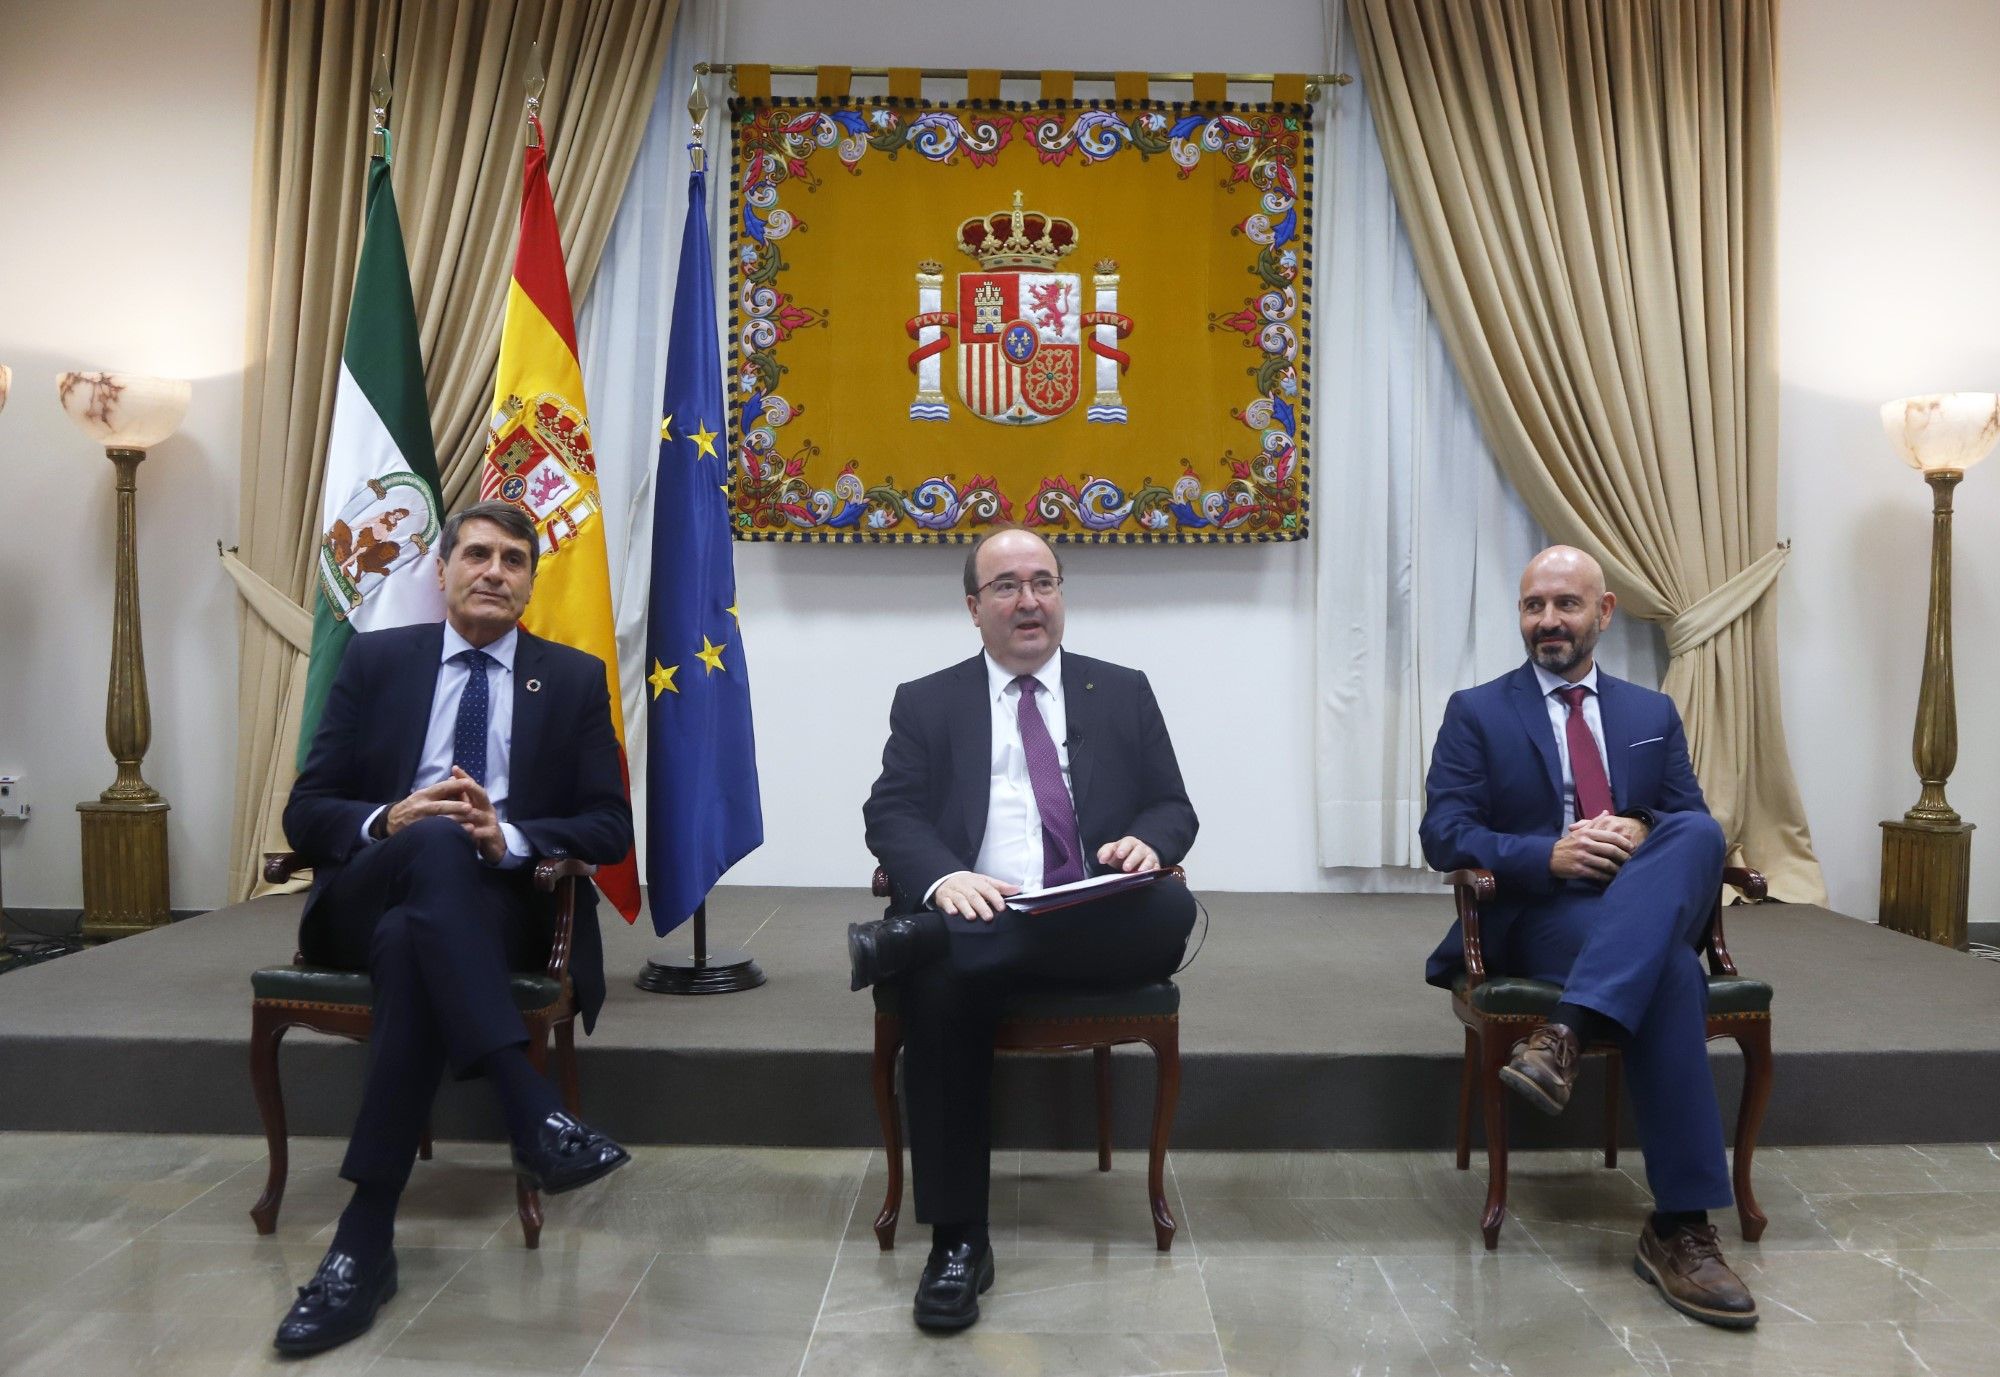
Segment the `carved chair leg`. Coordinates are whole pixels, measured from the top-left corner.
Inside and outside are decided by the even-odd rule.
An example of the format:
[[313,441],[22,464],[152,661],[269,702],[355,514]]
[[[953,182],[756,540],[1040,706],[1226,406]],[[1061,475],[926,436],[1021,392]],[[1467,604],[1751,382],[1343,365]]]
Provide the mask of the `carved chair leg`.
[[561,1086],[563,1101],[567,1112],[574,1118],[581,1119],[579,1074],[575,1042],[575,1024],[573,1015],[558,1022],[554,1027],[557,1073]]
[[1156,1061],[1156,1098],[1148,1163],[1148,1188],[1154,1223],[1157,1251],[1170,1251],[1177,1226],[1166,1200],[1164,1188],[1165,1159],[1181,1083],[1181,1065],[1178,1038],[1178,1021],[1165,1022],[1163,1033],[1147,1039],[1154,1052]]
[[517,1203],[517,1214],[521,1224],[525,1247],[531,1250],[538,1250],[540,1235],[543,1223],[543,1214],[538,1193],[516,1177]]
[[1111,1047],[1107,1044],[1093,1048],[1097,1109],[1098,1169],[1102,1172],[1109,1172],[1112,1168],[1111,1121]]
[[1604,1167],[1616,1168],[1618,1163],[1620,1092],[1622,1057],[1615,1048],[1606,1055],[1604,1126]]
[[267,1179],[262,1195],[250,1210],[258,1235],[273,1234],[288,1178],[288,1133],[278,1069],[278,1049],[286,1028],[277,1011],[254,1004],[250,1050],[250,1071],[254,1095],[267,1142],[268,1164]]
[[1501,1227],[1505,1217],[1508,1180],[1508,1146],[1505,1092],[1498,1077],[1498,1071],[1510,1057],[1514,1039],[1512,1025],[1488,1023],[1483,1026],[1481,1033],[1480,1091],[1483,1106],[1489,1179],[1487,1196],[1481,1219],[1481,1228],[1487,1251],[1496,1250]]
[[1744,1056],[1744,1080],[1735,1138],[1733,1185],[1743,1238],[1748,1242],[1759,1241],[1769,1221],[1757,1204],[1752,1187],[1752,1165],[1758,1136],[1773,1088],[1773,1062],[1769,1019],[1758,1019],[1735,1037]]
[[1470,1026],[1464,1028],[1465,1048],[1462,1060],[1458,1108],[1456,1152],[1456,1168],[1461,1171],[1469,1170],[1471,1142],[1471,1118],[1475,1091],[1477,1084],[1480,1055],[1478,1036]]
[[871,1074],[875,1101],[884,1147],[887,1176],[885,1198],[873,1225],[880,1251],[893,1250],[903,1191],[903,1150],[900,1113],[895,1087],[896,1060],[902,1041],[901,1019],[877,1015],[875,1022],[875,1039]]

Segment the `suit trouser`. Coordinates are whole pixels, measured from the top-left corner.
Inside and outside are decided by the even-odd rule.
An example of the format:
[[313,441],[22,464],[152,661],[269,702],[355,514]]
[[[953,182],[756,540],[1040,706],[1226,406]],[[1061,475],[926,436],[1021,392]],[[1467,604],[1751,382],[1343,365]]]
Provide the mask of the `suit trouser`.
[[1720,1118],[1706,1050],[1707,982],[1699,956],[1718,891],[1725,845],[1719,824],[1703,813],[1666,815],[1607,887],[1574,885],[1516,915],[1507,936],[1508,970],[1564,986],[1563,998],[1609,1017],[1627,1033],[1623,1059],[1656,1208],[1669,1212],[1726,1207],[1733,1200]]
[[940,918],[948,933],[946,954],[900,978],[900,996],[905,1033],[904,1078],[916,1213],[920,1222],[952,1224],[986,1220],[988,1214],[993,1040],[1004,1000],[1025,985],[1119,986],[1167,979],[1179,963],[1197,912],[1193,896],[1181,882],[1169,878],[1145,889],[1036,917],[1007,911],[990,922]]
[[548,904],[531,888],[525,871],[502,871],[484,865],[461,828],[449,819],[426,818],[358,851],[326,887],[301,925],[300,950],[311,963],[370,972],[374,990],[370,1059],[361,1105],[340,1174],[351,1181],[401,1187],[408,1177],[438,1084],[447,1065],[460,1077],[470,1076],[490,1052],[526,1043],[525,1027],[509,992],[509,974],[547,957]]

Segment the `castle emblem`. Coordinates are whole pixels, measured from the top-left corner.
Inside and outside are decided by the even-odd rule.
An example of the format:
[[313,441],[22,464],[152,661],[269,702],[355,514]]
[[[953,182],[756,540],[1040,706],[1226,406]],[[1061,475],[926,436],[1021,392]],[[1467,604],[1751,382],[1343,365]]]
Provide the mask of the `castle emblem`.
[[1005,425],[1040,425],[1069,413],[1081,397],[1087,352],[1094,392],[1085,417],[1092,422],[1125,423],[1128,415],[1117,384],[1131,360],[1116,344],[1133,330],[1131,321],[1117,312],[1118,266],[1108,258],[1096,264],[1091,309],[1085,311],[1081,276],[1056,269],[1077,247],[1078,229],[1070,220],[1023,208],[1022,192],[1015,191],[1011,210],[965,220],[957,232],[958,249],[978,262],[978,270],[957,275],[956,311],[943,311],[943,266],[927,259],[917,267],[919,314],[905,324],[918,348],[907,359],[918,385],[909,415],[916,420],[949,420],[952,410],[942,391],[942,355],[952,347],[946,330],[959,330],[955,375],[960,402],[979,418]]
[[500,499],[522,508],[533,520],[544,543],[542,555],[552,554],[579,532],[599,511],[594,454],[585,417],[558,395],[543,393],[530,403],[509,395],[490,417],[488,461],[481,472],[481,500]]

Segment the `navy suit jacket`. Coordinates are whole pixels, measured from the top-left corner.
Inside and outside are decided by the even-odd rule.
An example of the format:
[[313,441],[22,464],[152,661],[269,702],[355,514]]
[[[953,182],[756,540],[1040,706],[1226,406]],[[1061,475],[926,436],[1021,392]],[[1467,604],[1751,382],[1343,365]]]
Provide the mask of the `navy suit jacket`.
[[[305,912],[310,913],[327,885],[363,843],[362,825],[375,809],[407,795],[422,753],[443,647],[443,624],[436,622],[360,634],[349,643],[328,696],[309,756],[295,783],[282,818],[286,836],[315,868]],[[598,657],[520,631],[517,639],[507,814],[538,856],[610,864],[623,859],[632,848],[633,828],[611,717],[603,664]],[[594,885],[578,884],[570,975],[587,1032],[605,996]]]
[[[1493,872],[1500,888],[1495,902],[1481,909],[1481,941],[1495,970],[1506,970],[1506,931],[1513,917],[1540,897],[1554,894],[1565,883],[1549,873],[1550,854],[1563,832],[1561,761],[1545,698],[1532,665],[1527,662],[1504,676],[1451,695],[1439,731],[1426,781],[1427,809],[1419,831],[1426,860],[1439,871],[1479,867]],[[1658,814],[1708,811],[1690,761],[1681,719],[1669,696],[1610,676],[1599,669],[1597,694],[1615,810],[1646,809]],[[1447,987],[1463,965],[1462,936],[1456,922],[1427,963],[1426,980]]]
[[[938,878],[974,866],[983,841],[991,790],[992,714],[984,656],[979,655],[897,688],[882,770],[864,807],[867,845],[886,870],[894,890],[889,912],[915,911]],[[1062,674],[1071,788],[1088,870],[1097,874],[1096,851],[1105,843],[1133,834],[1155,849],[1163,866],[1183,859],[1198,829],[1162,714],[1144,673],[1063,651]]]

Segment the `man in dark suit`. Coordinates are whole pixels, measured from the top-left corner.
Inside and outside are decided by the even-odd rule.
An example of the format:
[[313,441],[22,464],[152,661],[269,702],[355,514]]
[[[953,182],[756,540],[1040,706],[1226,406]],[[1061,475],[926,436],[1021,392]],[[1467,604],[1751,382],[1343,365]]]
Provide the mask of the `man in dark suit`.
[[[621,1147],[572,1119],[527,1056],[525,1027],[509,993],[509,971],[538,967],[547,957],[554,906],[529,883],[535,857],[614,863],[629,853],[633,838],[603,664],[595,657],[533,636],[517,626],[531,594],[538,549],[534,524],[511,504],[485,501],[447,519],[437,549],[447,620],[356,635],[347,648],[283,818],[288,839],[315,867],[298,940],[308,962],[370,972],[375,990],[369,1071],[341,1175],[357,1187],[325,1258],[280,1326],[274,1343],[286,1354],[319,1352],[359,1335],[397,1287],[392,1222],[442,1073],[490,1079],[505,1113],[517,1174],[538,1190],[556,1194],[592,1182],[629,1160]],[[587,1032],[605,995],[594,891],[578,887],[571,978]]]
[[1138,872],[1179,863],[1198,830],[1163,718],[1143,673],[1065,652],[1061,565],[1047,541],[1013,528],[982,537],[968,553],[963,575],[967,607],[984,643],[984,653],[896,690],[882,771],[864,808],[867,841],[894,887],[889,918],[848,930],[854,989],[887,979],[898,980],[906,1036],[904,1074],[917,1217],[933,1227],[933,1243],[915,1299],[915,1322],[926,1329],[962,1329],[978,1319],[978,1297],[994,1280],[987,1220],[993,1039],[1001,1002],[1022,983],[1127,984],[1165,979],[1179,964],[1195,916],[1195,900],[1178,878],[1036,917],[1006,909],[1007,896],[1112,871]]
[[[1699,955],[1720,883],[1725,838],[1705,806],[1677,711],[1669,697],[1599,672],[1592,652],[1616,605],[1594,558],[1560,545],[1538,554],[1522,577],[1518,612],[1529,662],[1499,679],[1452,695],[1433,751],[1421,835],[1426,859],[1439,871],[1475,866],[1495,873],[1500,894],[1482,913],[1482,942],[1495,970],[1563,985],[1563,999],[1547,1022],[1517,1048],[1501,1079],[1539,1109],[1554,1115],[1566,1106],[1582,1044],[1607,1040],[1621,1047],[1656,1207],[1637,1244],[1635,1270],[1675,1308],[1706,1323],[1743,1329],[1757,1323],[1756,1302],[1722,1257],[1707,1211],[1730,1205],[1732,1192],[1706,1047],[1706,984]],[[1428,982],[1449,988],[1464,961],[1456,924],[1426,965]]]

